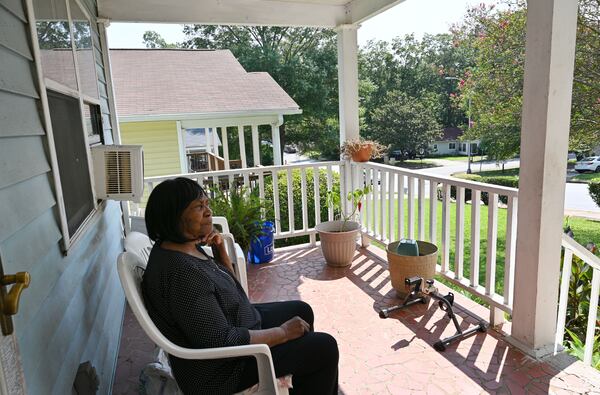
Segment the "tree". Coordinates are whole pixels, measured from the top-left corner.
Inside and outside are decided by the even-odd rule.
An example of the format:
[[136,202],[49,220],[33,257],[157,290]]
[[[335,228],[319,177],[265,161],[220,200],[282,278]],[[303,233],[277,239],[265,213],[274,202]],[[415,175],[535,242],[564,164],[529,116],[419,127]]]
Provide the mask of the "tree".
[[375,139],[383,144],[391,146],[392,150],[400,150],[406,155],[411,156],[420,152],[425,152],[430,144],[441,136],[441,127],[437,121],[436,116],[429,105],[423,101],[407,95],[403,92],[397,91],[390,91],[386,95],[380,107],[374,110],[372,121],[372,134]]
[[[461,24],[453,29],[454,39],[459,46],[471,48],[475,51],[475,65],[462,75],[460,84],[462,105],[465,109],[471,99],[471,115],[475,122],[469,132],[469,139],[480,138],[487,148],[488,156],[500,162],[518,154],[520,149],[521,118],[525,53],[526,5],[523,0],[514,1],[505,0],[501,11],[484,5],[469,10]],[[587,151],[600,144],[600,68],[599,50],[600,34],[600,2],[596,0],[581,0],[579,13],[569,146],[573,151]]]
[[143,35],[143,40],[146,48],[176,48],[180,47],[180,43],[167,43],[165,39],[158,33],[154,31],[146,31]]
[[428,35],[426,34],[420,41],[412,35],[395,38],[391,44],[383,41],[371,41],[359,52],[359,95],[361,99],[361,124],[368,137],[374,138],[378,133],[374,128],[373,118],[376,110],[382,106],[389,99],[388,95],[390,91],[401,91],[426,108],[429,114],[433,114],[437,122],[445,127],[465,125],[467,120],[465,113],[455,98],[459,91],[455,82],[444,78],[463,72],[473,64],[472,51],[455,45],[450,34]]

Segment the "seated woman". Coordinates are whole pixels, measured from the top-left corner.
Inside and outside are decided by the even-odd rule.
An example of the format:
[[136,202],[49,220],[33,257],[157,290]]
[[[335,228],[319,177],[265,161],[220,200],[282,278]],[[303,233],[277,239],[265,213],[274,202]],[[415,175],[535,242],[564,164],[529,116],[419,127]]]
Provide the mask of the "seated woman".
[[[335,339],[330,335],[313,331],[313,311],[309,305],[300,301],[252,304],[234,275],[231,261],[226,251],[223,239],[213,228],[207,193],[194,181],[184,177],[163,181],[151,193],[146,206],[145,217],[149,237],[155,241],[142,282],[142,290],[145,304],[152,320],[163,334],[175,344],[188,348],[209,348],[263,343],[270,346],[277,378],[292,374],[292,394],[337,394],[338,347]],[[186,394],[228,394],[246,389],[258,382],[257,364],[254,357],[208,360],[187,360],[170,356],[172,371],[181,390]],[[215,259],[206,255],[200,245],[210,246]]]

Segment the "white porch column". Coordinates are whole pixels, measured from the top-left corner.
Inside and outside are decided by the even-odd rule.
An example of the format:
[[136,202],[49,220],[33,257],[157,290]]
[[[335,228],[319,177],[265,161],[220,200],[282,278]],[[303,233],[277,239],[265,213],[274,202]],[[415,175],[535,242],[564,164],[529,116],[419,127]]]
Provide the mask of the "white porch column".
[[258,124],[254,124],[250,127],[252,127],[252,135],[253,157],[253,166],[256,167],[260,166],[260,141],[259,137]]
[[283,118],[280,114],[279,119],[276,123],[271,124],[272,136],[274,165],[281,166],[282,164],[281,144],[279,127],[283,124]]
[[516,254],[512,337],[510,341],[531,355],[542,356],[552,351],[556,327],[560,266],[561,235],[563,222],[566,164],[567,159],[576,30],[577,0],[529,0],[527,16],[526,53],[522,117],[520,182]]
[[338,57],[339,104],[340,140],[340,144],[347,140],[356,139],[359,137],[359,114],[358,81],[358,67],[357,54],[358,50],[357,39],[357,34],[358,26],[354,25],[342,25],[337,27]]
[[212,129],[213,146],[213,150],[214,154],[218,157],[220,156],[219,149],[219,144],[217,127],[215,125]]

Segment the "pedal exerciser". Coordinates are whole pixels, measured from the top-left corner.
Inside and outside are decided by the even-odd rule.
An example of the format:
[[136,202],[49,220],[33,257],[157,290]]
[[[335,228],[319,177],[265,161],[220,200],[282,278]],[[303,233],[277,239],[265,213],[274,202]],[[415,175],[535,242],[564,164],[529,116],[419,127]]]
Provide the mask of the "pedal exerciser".
[[410,291],[401,304],[380,310],[379,315],[382,319],[388,318],[391,312],[409,307],[417,303],[428,304],[431,298],[438,301],[439,308],[446,312],[448,316],[453,322],[456,329],[456,333],[449,337],[440,340],[433,344],[434,349],[441,352],[445,350],[447,346],[453,342],[461,340],[477,332],[487,332],[488,325],[485,321],[480,320],[477,326],[463,331],[460,327],[453,309],[454,295],[451,291],[446,295],[440,294],[434,284],[434,279],[425,280],[425,287],[422,287],[423,283],[423,278],[414,276],[405,278],[405,285]]

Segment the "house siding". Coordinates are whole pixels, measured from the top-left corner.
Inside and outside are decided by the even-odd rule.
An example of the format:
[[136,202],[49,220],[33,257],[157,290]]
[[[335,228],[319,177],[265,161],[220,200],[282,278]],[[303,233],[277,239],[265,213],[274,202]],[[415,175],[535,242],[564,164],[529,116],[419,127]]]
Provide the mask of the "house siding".
[[[100,377],[99,393],[110,393],[118,349],[124,305],[124,297],[116,270],[116,257],[124,249],[120,205],[115,202],[103,202],[67,255],[63,254],[60,244],[61,234],[46,134],[44,128],[25,6],[23,0],[0,0],[0,219],[0,260],[6,274],[27,270],[31,275],[31,286],[22,293],[18,314],[14,318],[15,333],[0,340],[0,357],[10,393],[54,394],[70,394],[79,363],[90,361]],[[101,73],[98,77],[105,143],[113,142],[105,78]],[[101,48],[96,47],[96,71],[104,73]],[[83,0],[91,15],[96,15],[95,1]],[[94,20],[92,25],[96,39],[98,33]]]
[[147,177],[168,175],[181,173],[179,153],[179,142],[177,134],[177,126],[176,121],[157,121],[155,122],[120,122],[120,129],[122,144],[138,144],[143,146],[144,154],[144,175]]

